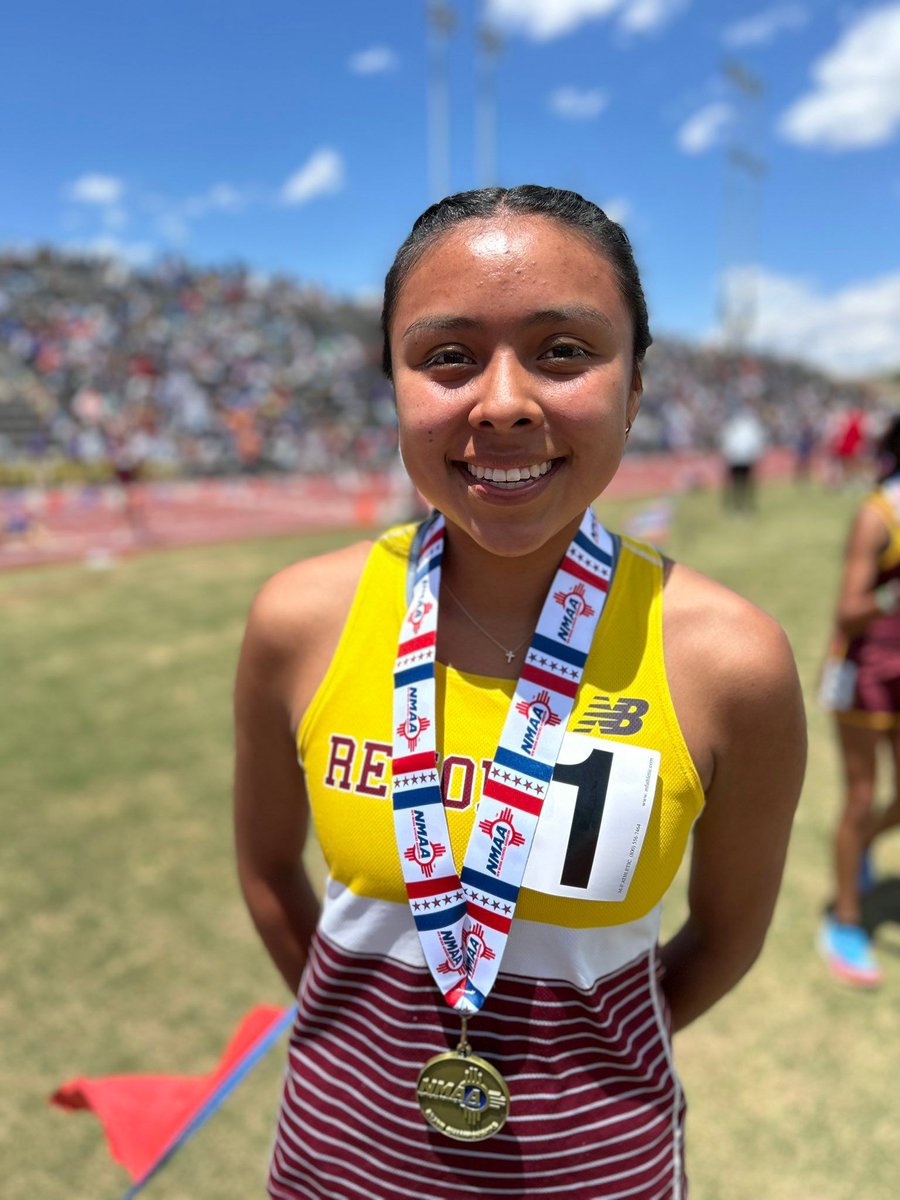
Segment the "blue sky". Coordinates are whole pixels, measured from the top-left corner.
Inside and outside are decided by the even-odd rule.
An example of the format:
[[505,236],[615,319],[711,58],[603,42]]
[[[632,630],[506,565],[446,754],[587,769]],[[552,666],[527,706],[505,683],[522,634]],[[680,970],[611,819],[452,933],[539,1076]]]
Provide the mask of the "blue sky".
[[[449,0],[457,24],[446,46],[450,122],[448,186],[455,190],[482,184],[488,166],[478,132],[478,29],[487,23],[503,43],[495,68],[497,183],[541,182],[578,189],[622,219],[636,247],[656,332],[707,340],[721,331],[722,277],[731,278],[732,311],[747,311],[746,336],[755,343],[850,375],[900,365],[900,2],[858,4],[849,0]],[[108,248],[139,265],[173,250],[201,263],[243,262],[262,273],[287,272],[348,296],[377,294],[394,250],[445,174],[442,157],[429,157],[429,34],[425,0],[257,0],[251,3],[160,0],[152,5],[34,0],[5,12],[0,97],[0,244]]]

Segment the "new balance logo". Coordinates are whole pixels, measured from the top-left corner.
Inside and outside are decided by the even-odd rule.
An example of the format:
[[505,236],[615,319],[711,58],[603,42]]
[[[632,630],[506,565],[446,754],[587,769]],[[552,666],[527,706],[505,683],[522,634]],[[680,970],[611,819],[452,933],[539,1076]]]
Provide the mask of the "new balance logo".
[[575,731],[579,733],[590,733],[595,731],[602,735],[619,735],[626,736],[636,734],[643,727],[643,718],[649,710],[649,702],[639,698],[621,696],[613,704],[609,696],[598,696],[590,704]]

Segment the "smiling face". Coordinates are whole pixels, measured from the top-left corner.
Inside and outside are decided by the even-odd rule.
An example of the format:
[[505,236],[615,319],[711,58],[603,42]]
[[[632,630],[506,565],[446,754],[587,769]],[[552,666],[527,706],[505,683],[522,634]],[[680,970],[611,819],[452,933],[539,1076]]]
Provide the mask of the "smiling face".
[[403,459],[413,482],[450,523],[494,554],[515,556],[569,541],[585,508],[607,487],[621,460],[627,425],[638,412],[641,384],[633,359],[632,322],[609,263],[584,238],[557,221],[541,216],[503,214],[494,218],[466,220],[441,236],[412,268],[401,287],[389,330]]

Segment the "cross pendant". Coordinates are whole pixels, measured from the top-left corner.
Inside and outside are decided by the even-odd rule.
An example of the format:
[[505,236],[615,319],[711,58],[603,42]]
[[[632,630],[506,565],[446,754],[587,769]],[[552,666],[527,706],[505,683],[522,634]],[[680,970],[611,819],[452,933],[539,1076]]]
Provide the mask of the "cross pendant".
[[514,656],[514,651],[509,650],[505,650],[504,652],[506,656],[508,663],[512,663]]

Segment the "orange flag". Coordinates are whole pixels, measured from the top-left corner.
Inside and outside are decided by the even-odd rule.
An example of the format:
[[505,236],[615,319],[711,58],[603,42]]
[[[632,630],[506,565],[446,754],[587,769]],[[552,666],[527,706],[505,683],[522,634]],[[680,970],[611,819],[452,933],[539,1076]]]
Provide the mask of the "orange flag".
[[50,1097],[50,1102],[68,1110],[87,1109],[95,1114],[103,1126],[112,1157],[124,1167],[137,1185],[128,1194],[133,1195],[213,1112],[292,1021],[295,1010],[263,1005],[254,1007],[242,1018],[215,1069],[210,1074],[197,1076],[146,1075],[121,1075],[89,1079],[78,1078],[65,1083]]

